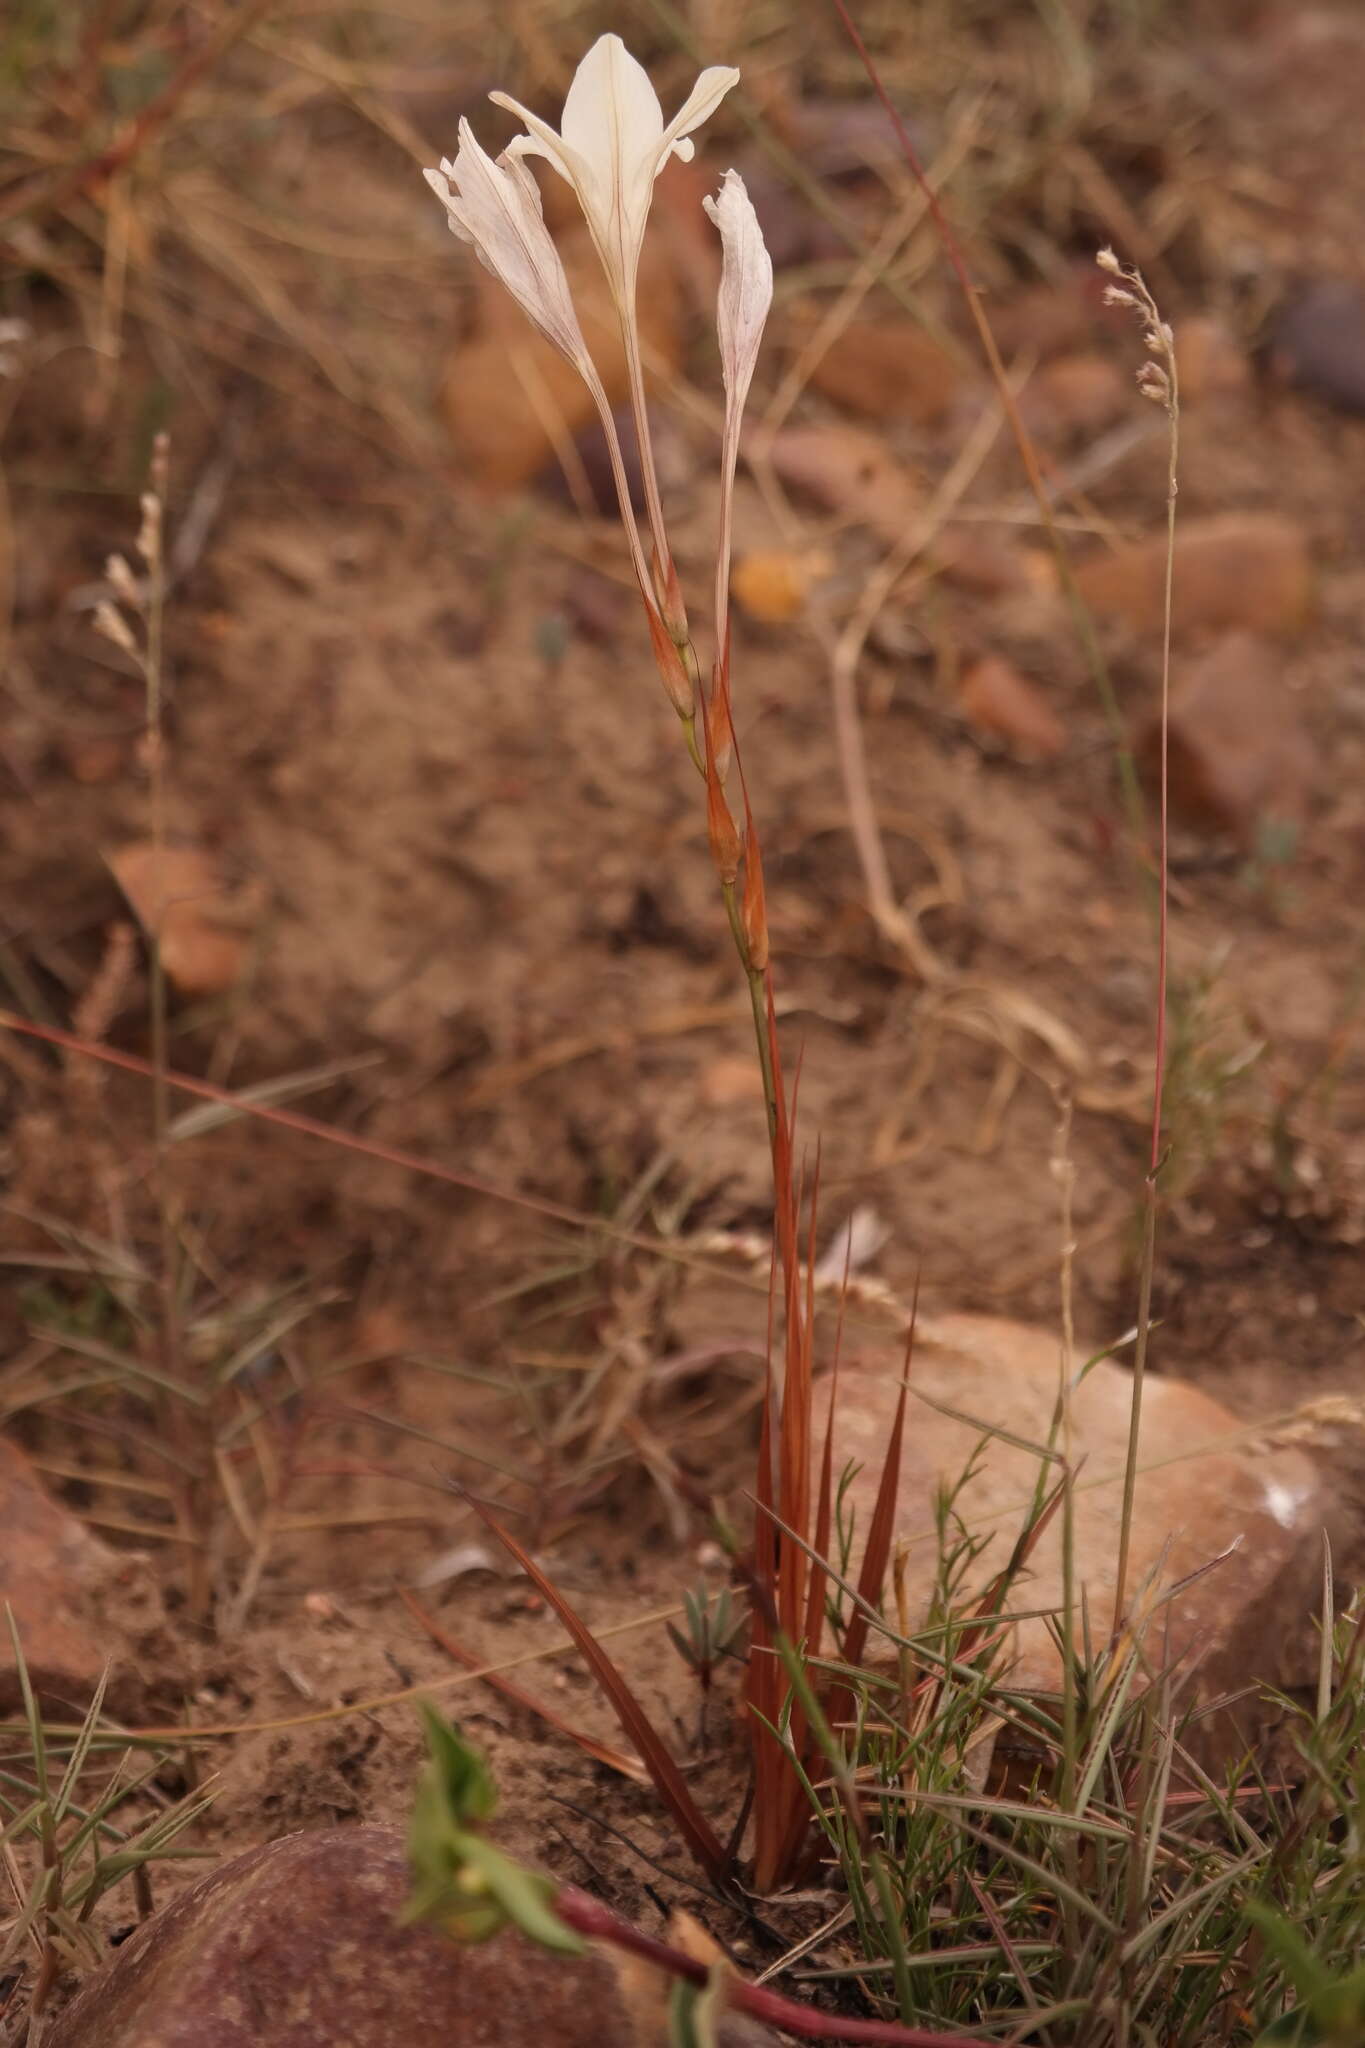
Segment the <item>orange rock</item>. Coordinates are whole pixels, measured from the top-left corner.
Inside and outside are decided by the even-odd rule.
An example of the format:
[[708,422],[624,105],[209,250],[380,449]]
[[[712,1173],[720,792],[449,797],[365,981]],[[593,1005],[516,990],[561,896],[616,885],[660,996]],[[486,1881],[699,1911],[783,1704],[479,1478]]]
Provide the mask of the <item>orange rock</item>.
[[749,617],[764,623],[786,623],[804,612],[812,586],[831,569],[830,557],[819,551],[778,550],[758,550],[745,554],[735,563],[730,581],[734,598]]
[[1091,342],[1101,326],[1103,279],[1098,280],[1093,262],[1075,266],[1062,280],[1028,286],[1000,300],[988,296],[985,308],[999,346],[1006,356],[1021,354],[1041,358],[1083,349]]
[[1138,400],[1131,380],[1113,359],[1095,352],[1065,354],[1043,364],[1030,380],[1019,402],[1027,423],[1038,433],[1055,438],[1096,435],[1123,415]]
[[811,386],[849,411],[875,419],[908,418],[921,425],[931,425],[949,411],[962,385],[962,371],[955,357],[911,319],[856,320],[843,329],[811,370]]
[[169,845],[158,849],[152,842],[139,840],[106,855],[110,869],[145,931],[158,945],[165,975],[185,994],[206,996],[225,993],[240,980],[247,957],[247,939],[227,901],[222,876],[215,861],[199,848]]
[[765,451],[780,479],[824,508],[867,526],[888,542],[898,540],[924,503],[919,485],[887,449],[880,438],[864,430],[840,423],[785,427],[772,440]]
[[1028,759],[1052,759],[1064,751],[1066,733],[1037,688],[1001,656],[987,656],[972,663],[958,682],[959,701],[969,724],[979,732],[1005,742],[1012,751]]
[[[98,1589],[117,1572],[119,1561],[86,1527],[49,1497],[36,1471],[18,1447],[0,1437],[0,1612],[7,1605],[13,1615],[31,1683],[41,1700],[67,1711],[93,1693],[113,1648],[97,1615]],[[21,1698],[9,1630],[0,1627],[0,1712],[14,1712]]]
[[723,1055],[709,1061],[700,1071],[698,1078],[698,1093],[706,1106],[712,1108],[727,1108],[753,1101],[763,1101],[763,1080],[755,1059],[751,1056]]
[[[1310,1681],[1317,1662],[1313,1627],[1328,1499],[1312,1462],[1298,1450],[1252,1451],[1245,1446],[1245,1425],[1207,1395],[1175,1378],[1148,1376],[1145,1386],[1127,1596],[1134,1603],[1150,1576],[1161,1590],[1221,1559],[1164,1608],[1158,1621],[1161,1664],[1199,1652],[1198,1686],[1201,1696]],[[907,1541],[909,1611],[925,1615],[936,1590],[935,1497],[941,1482],[956,1483],[975,1454],[975,1470],[954,1504],[969,1532],[986,1540],[964,1592],[981,1592],[1017,1537],[1038,1476],[1039,1459],[1013,1443],[1045,1441],[1059,1386],[1059,1345],[1055,1332],[986,1316],[952,1315],[923,1322],[915,1347],[910,1386],[973,1420],[961,1422],[911,1397],[901,1465],[898,1528]],[[1132,1384],[1128,1369],[1105,1359],[1089,1370],[1073,1397],[1074,1458],[1085,1474],[1074,1498],[1077,1599],[1086,1601],[1096,1642],[1107,1640],[1113,1607]],[[869,1525],[903,1361],[898,1351],[881,1362],[848,1360],[841,1366],[835,1467],[855,1466],[849,1501],[860,1533]],[[1046,1617],[1062,1605],[1062,1516],[1047,1527],[1010,1599],[1026,1615],[1013,1626],[1013,1683],[1045,1692],[1060,1689],[1060,1654]],[[1254,1697],[1238,1708],[1250,1720],[1258,1710]],[[983,1438],[976,1422],[1006,1434]]]
[[[1233,513],[1178,523],[1173,584],[1173,629],[1187,636],[1241,628],[1276,636],[1301,631],[1312,610],[1315,580],[1307,543],[1299,526],[1274,513]],[[1124,619],[1140,632],[1159,633],[1162,624],[1166,568],[1165,530],[1083,563],[1075,574],[1081,597],[1099,612]]]
[[1208,397],[1244,389],[1250,381],[1250,368],[1246,354],[1225,326],[1213,316],[1197,315],[1175,324],[1175,354],[1182,403],[1197,403]]
[[[1170,708],[1169,765],[1171,808],[1187,822],[1204,830],[1229,834],[1247,848],[1255,844],[1259,828],[1265,821],[1297,822],[1303,815],[1315,768],[1312,746],[1298,719],[1296,699],[1286,690],[1277,653],[1250,634],[1235,633],[1222,640],[1177,681]],[[1160,720],[1154,714],[1139,739],[1139,756],[1148,779],[1154,783],[1160,771]]]

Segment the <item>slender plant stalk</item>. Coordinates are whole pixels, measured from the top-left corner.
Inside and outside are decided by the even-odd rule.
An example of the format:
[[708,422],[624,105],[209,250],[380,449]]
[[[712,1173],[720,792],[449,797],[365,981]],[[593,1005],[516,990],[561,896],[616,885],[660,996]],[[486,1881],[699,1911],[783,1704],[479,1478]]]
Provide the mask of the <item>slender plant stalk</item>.
[[[1061,1201],[1061,1306],[1062,1334],[1059,1402],[1063,1460],[1062,1525],[1062,1737],[1060,1759],[1060,1798],[1063,1809],[1070,1814],[1077,1810],[1078,1723],[1076,1633],[1075,1480],[1073,1394],[1074,1360],[1074,1169],[1071,1159],[1071,1105],[1068,1098],[1063,1110],[1057,1148]],[[1068,1886],[1061,1899],[1064,1939],[1074,1955],[1081,1935],[1071,1894],[1079,1885],[1079,1844],[1073,1830],[1064,1830],[1060,1847]]]
[[1101,259],[1104,267],[1124,278],[1116,296],[1131,303],[1148,325],[1145,338],[1159,360],[1148,364],[1142,374],[1142,389],[1166,406],[1169,421],[1161,692],[1157,967],[1154,1037],[1153,1095],[1148,1170],[1144,1180],[1143,1225],[1138,1320],[1116,1579],[1113,1632],[1116,1639],[1122,1626],[1126,1604],[1144,1381],[1149,1348],[1159,1189],[1167,1028],[1169,891],[1169,718],[1175,546],[1179,456],[1179,385],[1173,338],[1140,276]]
[[[139,544],[147,572],[145,671],[146,742],[155,915],[149,952],[149,1004],[152,1077],[153,1185],[158,1221],[161,1367],[168,1376],[179,1379],[183,1364],[179,1282],[179,1249],[169,1141],[168,998],[162,943],[167,906],[165,876],[167,805],[164,699],[164,622],[166,598],[165,520],[169,457],[168,437],[162,432],[154,444]],[[202,1540],[198,1477],[187,1477],[176,1489],[177,1522],[188,1543],[189,1607],[197,1621],[206,1618],[209,1596],[207,1548]],[[163,1421],[170,1437],[185,1452],[187,1464],[198,1468],[193,1445],[187,1442],[185,1403],[174,1393],[163,1398]]]
[[[725,2005],[797,2038],[856,2044],[884,2044],[884,2048],[961,2048],[971,2037],[905,2026],[894,2022],[851,2018],[816,2011],[757,1985],[732,1977],[725,1984]],[[552,1908],[561,1921],[589,1939],[605,1942],[644,1959],[675,1978],[703,1987],[711,1976],[706,1964],[636,1929],[605,1905],[570,1886],[555,1893]]]

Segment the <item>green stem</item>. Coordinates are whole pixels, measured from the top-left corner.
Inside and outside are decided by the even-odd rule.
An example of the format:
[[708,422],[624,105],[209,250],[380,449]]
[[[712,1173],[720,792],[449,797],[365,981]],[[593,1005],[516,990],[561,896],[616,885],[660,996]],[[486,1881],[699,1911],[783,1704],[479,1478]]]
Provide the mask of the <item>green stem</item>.
[[770,1143],[775,1143],[778,1126],[778,1112],[776,1082],[768,1031],[767,991],[764,972],[751,966],[734,881],[721,883],[724,904],[733,939],[748,981],[759,1061],[762,1074]]

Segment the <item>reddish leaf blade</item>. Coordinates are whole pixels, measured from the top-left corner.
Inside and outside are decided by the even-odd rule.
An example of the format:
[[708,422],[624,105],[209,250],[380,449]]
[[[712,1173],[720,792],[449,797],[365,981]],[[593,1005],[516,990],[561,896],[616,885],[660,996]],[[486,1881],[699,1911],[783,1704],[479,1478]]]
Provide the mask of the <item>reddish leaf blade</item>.
[[[637,1783],[649,1783],[648,1775],[639,1758],[618,1750],[570,1724],[546,1704],[501,1674],[484,1672],[485,1682],[504,1697],[539,1717],[599,1762]],[[400,1588],[400,1596],[412,1616],[453,1660],[471,1670],[481,1670],[483,1661],[452,1638],[421,1606],[407,1588]]]
[[589,1629],[543,1571],[482,1503],[468,1496],[470,1506],[518,1564],[558,1616],[583,1656],[631,1742],[635,1745],[650,1778],[700,1865],[715,1882],[725,1883],[731,1874],[725,1849],[696,1804],[677,1765],[618,1668]]

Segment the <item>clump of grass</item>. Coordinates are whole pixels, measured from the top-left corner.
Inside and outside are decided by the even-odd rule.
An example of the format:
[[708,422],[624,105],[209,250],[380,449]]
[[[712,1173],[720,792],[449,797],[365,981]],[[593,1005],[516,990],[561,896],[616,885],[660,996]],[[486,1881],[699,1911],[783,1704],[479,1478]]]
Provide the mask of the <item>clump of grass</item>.
[[[907,2024],[954,2027],[1046,2043],[1252,2043],[1296,2008],[1306,1964],[1266,1931],[1287,1924],[1298,1930],[1319,1986],[1350,1975],[1365,1935],[1358,1787],[1365,1749],[1361,1606],[1334,1620],[1330,1569],[1324,1573],[1321,1679],[1313,1708],[1283,1704],[1290,1731],[1284,1779],[1273,1781],[1245,1757],[1221,1784],[1198,1762],[1198,1718],[1183,1674],[1163,1668],[1159,1613],[1152,1613],[1117,1644],[1087,1655],[1058,1640],[1074,1663],[1075,1721],[1068,1731],[1059,1700],[1013,1690],[994,1644],[961,1615],[960,1588],[938,1628],[907,1638],[880,1623],[900,1668],[846,1673],[853,1703],[837,1758],[859,1791],[856,1827],[843,1800],[816,1799],[830,1860],[847,1889],[862,1953],[856,1961],[815,1967],[802,1981],[852,1982]],[[998,1751],[989,1787],[972,1761],[985,1731]]]
[[105,1718],[103,1679],[79,1727],[59,1734],[48,1729],[32,1688],[17,1627],[7,1606],[5,1613],[24,1714],[18,1722],[0,1725],[0,1853],[14,1909],[0,1918],[0,1974],[19,1966],[26,1976],[24,2010],[36,2022],[63,1970],[87,1971],[102,1959],[103,1946],[91,1921],[97,1907],[119,1884],[131,1883],[139,1919],[153,1912],[151,1873],[156,1864],[200,1854],[177,1839],[206,1809],[210,1798],[201,1792],[170,1801],[155,1783],[173,1759],[166,1749],[136,1744]]
[[[793,1701],[801,1700],[829,1765],[820,1784],[789,1737],[790,1710],[773,1731],[807,1790],[822,1841],[825,1876],[839,1879],[849,1910],[819,1956],[803,1941],[790,1982],[830,1997],[860,1993],[878,2017],[870,2023],[752,2000],[752,1988],[727,1975],[713,1986],[719,2002],[809,2038],[919,2042],[1009,2040],[1065,2048],[1160,2042],[1163,2048],[1269,2048],[1276,2042],[1354,2048],[1365,2038],[1365,1854],[1361,1844],[1360,1785],[1365,1759],[1365,1609],[1358,1603],[1334,1620],[1330,1569],[1324,1572],[1321,1678],[1312,1707],[1284,1703],[1297,1767],[1273,1781],[1247,1759],[1221,1783],[1201,1766],[1189,1745],[1198,1723],[1180,1674],[1161,1668],[1159,1613],[1153,1613],[1118,1646],[1075,1660],[1076,1717],[1068,1729],[1057,1700],[1013,1690],[1003,1668],[1001,1635],[963,1595],[972,1549],[944,1514],[943,1607],[926,1628],[905,1637],[878,1614],[867,1617],[882,1654],[864,1667],[817,1665],[782,1645]],[[579,1894],[523,1872],[507,1879],[501,1854],[467,1838],[492,1815],[491,1789],[471,1812],[456,1812],[468,1752],[457,1734],[428,1707],[429,1762],[413,1824],[414,1908],[466,1938],[472,1911],[483,1934],[510,1923],[541,1940],[547,1910],[558,1930],[629,1947],[672,1972],[680,1959]],[[983,1785],[982,1737],[1014,1755]],[[817,1681],[844,1699],[837,1726],[816,1701]]]

